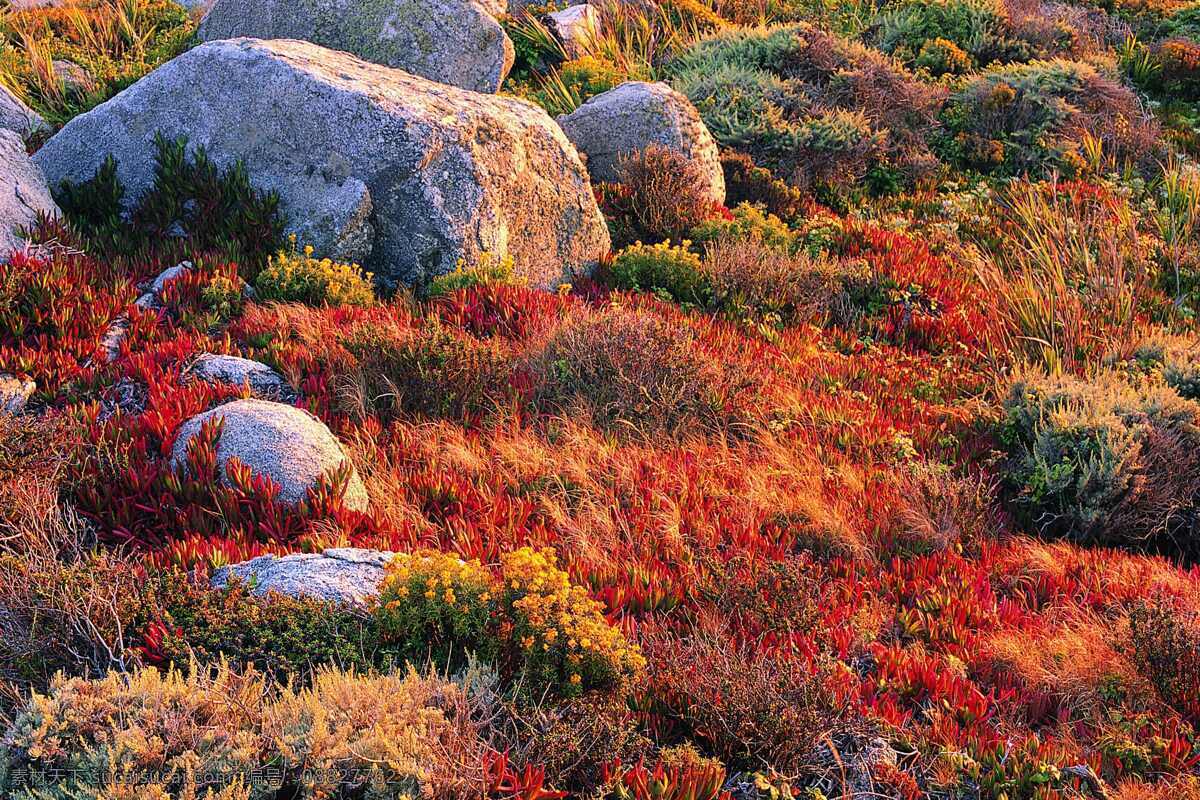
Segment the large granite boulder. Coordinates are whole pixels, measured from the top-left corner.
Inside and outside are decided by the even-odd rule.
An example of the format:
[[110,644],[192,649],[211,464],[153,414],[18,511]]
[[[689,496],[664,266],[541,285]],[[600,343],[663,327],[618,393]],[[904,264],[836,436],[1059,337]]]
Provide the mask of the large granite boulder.
[[641,151],[652,145],[660,145],[680,153],[696,164],[705,181],[706,194],[713,202],[724,204],[725,185],[717,146],[698,112],[688,99],[664,83],[628,82],[592,98],[570,114],[558,117],[558,121],[572,143],[586,156],[588,171],[594,181],[616,182],[618,178],[618,166],[622,158]]
[[[187,444],[199,433],[206,422],[216,419],[224,420],[216,446],[216,455],[223,482],[228,480],[226,470],[229,460],[235,457],[257,475],[269,477],[280,489],[279,497],[284,503],[295,504],[306,499],[308,489],[316,485],[319,479],[347,465],[347,458],[336,437],[321,421],[307,412],[293,406],[259,399],[244,399],[225,404],[190,418],[179,429],[171,454],[173,465],[186,464]],[[352,467],[344,499],[345,507],[355,510],[365,510],[369,502],[364,484]]]
[[460,259],[472,264],[484,253],[513,256],[517,272],[536,286],[554,287],[571,273],[589,269],[609,250],[609,237],[580,157],[557,125],[540,109],[524,101],[471,92],[427,80],[305,42],[243,39],[205,43],[169,62],[96,109],[75,118],[33,157],[51,181],[91,179],[107,155],[114,155],[128,197],[135,198],[153,183],[155,133],[187,138],[221,165],[243,159],[253,183],[278,191],[292,231],[321,255],[357,261],[387,284],[418,283],[454,269]]
[[52,198],[45,179],[40,171],[27,154],[22,136],[10,130],[0,130],[0,260],[6,260],[11,252],[22,248],[25,243],[19,231],[36,223],[39,211],[56,217],[60,212]]
[[319,554],[300,553],[283,556],[263,556],[214,571],[210,582],[213,588],[225,588],[233,579],[250,587],[251,594],[261,597],[273,593],[297,597],[307,597],[355,605],[363,605],[377,593],[393,554],[389,552],[356,548],[331,548]]
[[249,37],[264,39],[299,39],[353,54],[373,63],[399,68],[427,79],[475,91],[496,93],[513,65],[515,51],[512,43],[489,9],[476,0],[376,0],[366,3],[354,0],[216,0],[198,27],[198,36],[205,41]]
[[23,138],[28,138],[31,134],[48,129],[48,125],[42,117],[28,107],[14,94],[4,86],[0,84],[0,129],[16,132]]

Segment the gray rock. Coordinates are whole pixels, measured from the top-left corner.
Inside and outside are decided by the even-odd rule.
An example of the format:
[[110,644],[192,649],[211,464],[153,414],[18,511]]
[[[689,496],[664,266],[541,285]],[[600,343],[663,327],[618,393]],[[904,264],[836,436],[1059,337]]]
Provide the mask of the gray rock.
[[[190,418],[179,429],[171,454],[172,464],[177,466],[186,462],[187,443],[199,433],[204,423],[213,419],[223,419],[224,423],[217,445],[217,461],[222,470],[222,481],[228,480],[225,469],[230,459],[236,457],[255,474],[268,477],[280,488],[279,499],[285,503],[296,504],[306,499],[308,490],[323,476],[347,463],[347,458],[336,437],[321,421],[307,412],[290,405],[258,399],[243,399],[225,404]],[[356,471],[352,471],[344,497],[346,508],[363,512],[369,503],[366,490]]]
[[213,384],[221,383],[239,386],[248,386],[254,396],[267,399],[279,400],[290,398],[293,394],[283,377],[266,364],[238,356],[207,353],[198,356],[189,366],[185,372],[185,376]]
[[100,346],[106,363],[112,363],[119,357],[121,346],[127,337],[129,326],[129,319],[123,315],[112,321],[101,340]]
[[204,41],[251,37],[263,39],[299,39],[349,53],[374,63],[399,68],[427,79],[475,91],[496,93],[513,65],[515,51],[512,42],[488,8],[473,0],[272,0],[216,0],[198,27],[198,36]]
[[[130,203],[153,183],[155,132],[172,137],[187,136],[192,146],[203,146],[219,166],[241,159],[257,186],[278,191],[293,232],[321,255],[359,262],[387,285],[422,282],[454,269],[459,260],[474,264],[483,253],[513,256],[517,272],[536,286],[551,288],[594,265],[609,249],[608,232],[597,207],[585,168],[565,135],[541,109],[520,100],[476,93],[429,81],[305,42],[243,39],[202,44],[166,64],[98,108],[75,118],[33,157],[52,180],[80,182],[93,176],[107,154],[115,157]],[[365,219],[362,203],[351,208],[330,198],[357,197],[356,186],[371,198],[371,210]],[[341,244],[348,241],[370,241],[369,254],[347,254]]]
[[36,388],[36,384],[32,381],[23,381],[10,374],[0,374],[0,414],[7,414],[14,415],[22,412]]
[[318,554],[292,554],[284,556],[263,556],[244,562],[215,570],[210,581],[213,588],[225,588],[233,578],[250,587],[251,595],[262,597],[273,592],[294,597],[307,597],[355,605],[365,605],[366,601],[377,594],[388,564],[393,554],[389,552],[354,548],[333,548]]
[[56,217],[60,212],[53,200],[43,174],[27,154],[22,137],[10,130],[0,130],[0,259],[7,259],[10,253],[25,246],[25,239],[17,232],[36,223],[39,211]]
[[42,117],[28,107],[15,95],[4,86],[0,84],[0,129],[8,130],[18,133],[23,139],[28,138],[31,134],[48,129],[48,125]]
[[698,166],[705,179],[706,192],[713,202],[725,203],[725,184],[716,144],[695,108],[687,98],[664,83],[628,82],[592,98],[570,114],[558,117],[558,121],[573,144],[586,156],[588,170],[594,181],[617,181],[619,163],[622,158],[657,144],[681,153]]
[[150,310],[161,308],[161,296],[168,283],[186,275],[193,268],[191,262],[186,261],[165,270],[158,275],[151,284],[147,292],[139,297],[135,302],[138,307]]
[[600,17],[595,7],[589,4],[580,4],[547,14],[549,26],[563,46],[564,51],[569,58],[576,58],[585,54],[590,43],[595,39],[600,27]]
[[78,98],[83,98],[98,88],[98,82],[86,68],[74,62],[63,60],[54,60],[52,64],[52,68],[57,78],[68,95]]

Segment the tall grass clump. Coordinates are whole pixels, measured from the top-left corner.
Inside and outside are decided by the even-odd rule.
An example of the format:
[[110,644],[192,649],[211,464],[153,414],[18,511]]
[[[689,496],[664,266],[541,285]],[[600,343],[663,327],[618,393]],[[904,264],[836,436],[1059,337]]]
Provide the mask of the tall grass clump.
[[1077,184],[1017,182],[1000,197],[999,239],[977,264],[977,276],[987,291],[991,313],[1001,322],[999,347],[1002,356],[1011,355],[1054,371],[1076,371],[1135,334],[1143,318],[1144,303],[1154,302],[1156,274],[1134,211],[1127,201],[1104,190]]

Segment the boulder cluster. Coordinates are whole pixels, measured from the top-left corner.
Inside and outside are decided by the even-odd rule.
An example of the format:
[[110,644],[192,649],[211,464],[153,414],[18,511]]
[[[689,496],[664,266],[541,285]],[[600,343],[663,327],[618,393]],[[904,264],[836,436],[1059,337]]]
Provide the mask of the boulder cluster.
[[[488,255],[512,258],[518,276],[549,290],[593,268],[610,250],[609,233],[593,193],[593,182],[620,181],[622,159],[653,145],[670,147],[698,165],[714,203],[724,202],[724,185],[715,143],[689,100],[661,83],[630,82],[595,97],[556,121],[534,103],[497,94],[514,61],[514,48],[499,20],[507,13],[528,14],[502,0],[300,0],[216,0],[206,6],[197,45],[48,137],[50,125],[0,86],[0,259],[20,250],[40,215],[59,215],[50,187],[89,180],[113,156],[130,205],[154,183],[156,138],[183,139],[222,167],[241,161],[256,188],[277,192],[290,232],[323,256],[363,264],[384,287],[419,284]],[[203,354],[186,368],[187,379],[242,386],[248,398],[224,404],[187,420],[178,431],[171,458],[185,465],[190,444],[208,422],[220,422],[215,455],[226,480],[232,459],[272,481],[284,503],[302,503],[323,478],[347,471],[347,457],[333,432],[295,404],[297,392],[270,366],[229,354]],[[583,56],[600,32],[601,14],[583,3],[543,17],[569,57]],[[135,304],[146,312],[157,312],[163,287],[189,270],[186,262],[159,275]],[[4,375],[0,400],[5,413],[20,413],[34,386]],[[289,574],[334,561],[360,573],[366,565],[330,554],[278,566]],[[367,488],[350,466],[344,500],[348,510],[366,510]],[[110,360],[119,356],[129,320],[115,319],[103,346]],[[31,156],[32,142],[47,139]]]

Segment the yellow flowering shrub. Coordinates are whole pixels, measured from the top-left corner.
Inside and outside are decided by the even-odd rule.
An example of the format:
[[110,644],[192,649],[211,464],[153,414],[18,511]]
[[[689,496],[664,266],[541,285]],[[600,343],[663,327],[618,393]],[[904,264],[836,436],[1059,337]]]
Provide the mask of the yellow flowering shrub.
[[520,284],[526,282],[515,274],[515,267],[513,257],[507,255],[499,258],[485,252],[480,257],[478,264],[468,267],[464,261],[459,260],[454,271],[436,277],[431,281],[427,291],[429,298],[435,298],[458,290],[481,286],[487,286],[503,284]]
[[363,273],[359,265],[314,258],[312,246],[305,246],[302,251],[297,249],[296,236],[291,235],[289,249],[280,251],[270,259],[254,283],[260,301],[299,302],[314,306],[329,305],[333,306],[346,305],[368,306],[375,301],[371,273]]
[[490,619],[495,593],[495,581],[491,573],[476,560],[465,561],[454,555],[430,550],[396,554],[390,563],[376,603],[375,612],[382,643],[396,647],[402,657],[419,662],[429,657],[438,665],[461,664],[469,651],[483,655],[488,643],[485,631]]
[[556,554],[552,547],[539,551],[524,547],[502,558],[503,600],[509,621],[516,660],[527,683],[533,686],[549,686],[568,696],[593,688],[611,688],[625,684],[644,668],[645,660],[619,629],[607,621],[601,604],[590,597],[584,588],[570,583],[567,573],[557,566]]
[[546,690],[565,696],[577,695],[589,689],[619,689],[644,668],[645,662],[639,651],[605,617],[602,605],[591,598],[583,587],[572,585],[566,572],[558,567],[554,549],[536,550],[526,547],[504,556],[497,575],[475,560],[465,561],[453,555],[428,550],[396,555],[389,565],[374,610],[382,645],[395,647],[401,657],[423,664],[429,657],[441,667],[458,668],[470,653],[495,664],[525,690],[539,696]]

